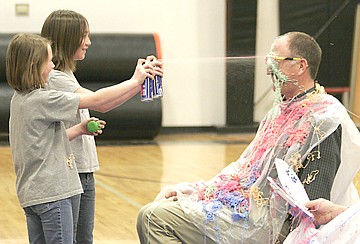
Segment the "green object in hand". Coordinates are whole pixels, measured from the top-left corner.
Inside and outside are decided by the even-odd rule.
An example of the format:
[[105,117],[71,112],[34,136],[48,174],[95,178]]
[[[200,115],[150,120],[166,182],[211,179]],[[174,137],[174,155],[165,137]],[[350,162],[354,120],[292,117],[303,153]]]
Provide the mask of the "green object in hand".
[[100,131],[100,122],[96,121],[89,121],[87,125],[87,130],[92,133],[94,133],[98,131],[99,129]]

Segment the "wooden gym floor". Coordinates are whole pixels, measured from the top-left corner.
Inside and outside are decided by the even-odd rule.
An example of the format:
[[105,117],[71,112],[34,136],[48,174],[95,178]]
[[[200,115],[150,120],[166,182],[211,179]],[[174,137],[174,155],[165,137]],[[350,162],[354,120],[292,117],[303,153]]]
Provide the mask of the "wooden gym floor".
[[[208,180],[231,162],[237,160],[245,148],[253,138],[255,134],[232,134],[192,133],[190,134],[182,134],[160,135],[151,141],[108,142],[99,140],[97,150],[101,169],[95,173],[96,185],[96,202],[94,244],[132,244],[139,243],[136,231],[136,220],[139,209],[144,205],[153,200],[161,188],[167,185],[188,181]],[[11,152],[7,143],[1,143],[0,149],[0,244],[19,244],[28,243],[25,217],[18,201],[15,190],[15,177],[11,157]]]
[[[136,231],[136,220],[139,209],[144,205],[153,200],[161,188],[167,185],[188,181],[194,181],[210,179],[230,162],[237,160],[240,155],[248,144],[253,138],[254,134],[234,134],[193,133],[189,134],[178,134],[160,135],[151,141],[141,141],[115,142],[111,143],[98,139],[97,148],[100,165],[100,170],[95,173],[96,185],[96,200],[94,244],[113,244],[121,243],[128,244],[139,243]],[[17,198],[15,188],[15,176],[11,156],[11,151],[7,143],[1,142],[0,148],[0,244],[19,244],[28,243],[25,217]]]

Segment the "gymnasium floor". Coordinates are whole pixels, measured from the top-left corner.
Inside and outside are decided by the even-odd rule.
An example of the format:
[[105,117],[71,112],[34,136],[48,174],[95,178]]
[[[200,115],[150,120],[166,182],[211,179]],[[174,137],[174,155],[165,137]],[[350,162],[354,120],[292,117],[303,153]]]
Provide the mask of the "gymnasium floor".
[[[139,243],[136,232],[136,219],[139,209],[144,205],[153,200],[161,188],[167,185],[188,181],[204,180],[209,179],[231,162],[237,160],[245,148],[253,138],[255,134],[240,134],[190,133],[188,134],[177,134],[161,135],[150,141],[130,141],[112,142],[98,140],[97,147],[101,168],[96,174],[96,205],[94,239],[94,244],[132,244]],[[10,149],[6,142],[2,141],[0,147],[0,244],[20,244],[27,243],[27,235],[25,217],[19,204],[15,191],[15,176],[12,163]],[[359,174],[356,179],[360,179]]]
[[[248,144],[253,138],[254,134],[231,134],[192,133],[188,134],[178,134],[160,135],[151,141],[141,141],[109,142],[98,140],[98,154],[101,169],[96,174],[96,206],[94,240],[94,244],[109,244],[122,243],[126,244],[139,243],[136,232],[136,219],[138,211],[145,204],[153,200],[161,188],[167,185],[187,181],[205,180],[211,178],[230,162],[237,160],[240,155]],[[0,145],[0,180],[0,244],[20,244],[27,243],[27,235],[25,217],[18,201],[15,190],[15,176],[12,163],[10,147],[3,141]]]

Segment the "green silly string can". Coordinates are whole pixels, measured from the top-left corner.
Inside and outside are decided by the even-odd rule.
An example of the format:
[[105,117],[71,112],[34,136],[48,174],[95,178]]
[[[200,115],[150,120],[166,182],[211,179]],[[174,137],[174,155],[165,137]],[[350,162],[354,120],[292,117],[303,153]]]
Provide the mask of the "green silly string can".
[[89,121],[87,125],[87,130],[92,133],[94,133],[101,129],[100,126],[100,122],[98,121]]

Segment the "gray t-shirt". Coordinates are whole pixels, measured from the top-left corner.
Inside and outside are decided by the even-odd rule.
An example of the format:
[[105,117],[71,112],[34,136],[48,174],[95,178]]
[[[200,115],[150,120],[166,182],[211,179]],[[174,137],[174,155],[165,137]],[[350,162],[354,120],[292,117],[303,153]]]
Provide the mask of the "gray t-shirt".
[[[76,138],[70,142],[71,147],[75,156],[75,160],[77,167],[79,173],[84,173],[93,172],[99,169],[99,165],[97,155],[95,140],[93,136],[84,135]],[[57,70],[53,70],[50,74],[47,89],[52,89],[60,91],[74,92],[81,87],[74,75],[71,71],[62,72]],[[71,121],[65,122],[65,127],[68,128],[72,126],[90,118],[89,109],[79,109],[76,115],[72,119]]]
[[55,201],[67,198],[82,193],[82,189],[69,141],[63,121],[69,121],[76,115],[80,101],[80,97],[78,94],[55,91],[48,91],[44,89],[38,89],[26,94],[22,94],[15,92],[11,100],[10,109],[9,134],[9,138],[16,176],[16,182],[17,194],[22,208],[43,203]]

